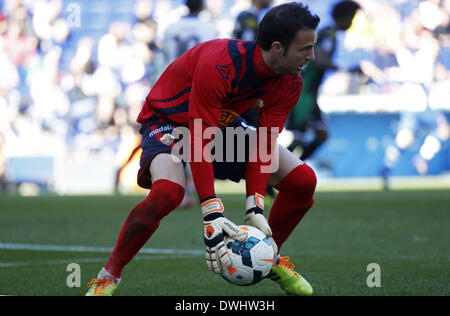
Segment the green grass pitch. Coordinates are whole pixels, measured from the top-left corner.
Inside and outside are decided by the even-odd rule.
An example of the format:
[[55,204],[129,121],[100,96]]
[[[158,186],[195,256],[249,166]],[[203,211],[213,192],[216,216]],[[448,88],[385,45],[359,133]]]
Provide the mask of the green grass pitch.
[[[316,203],[297,228],[282,249],[282,255],[290,256],[296,267],[310,282],[318,296],[364,295],[450,295],[450,196],[449,191],[422,191],[362,192],[317,192]],[[86,285],[98,272],[107,259],[124,221],[132,207],[140,201],[140,196],[15,197],[0,196],[0,295],[80,296],[86,292]],[[250,287],[233,286],[208,270],[204,261],[201,218],[198,206],[173,212],[161,222],[160,228],[145,246],[146,251],[140,254],[125,268],[122,282],[117,293],[123,296],[140,295],[195,296],[275,296],[284,295],[274,282],[267,280]],[[242,222],[244,196],[237,194],[222,195],[227,217],[238,223]],[[81,287],[69,287],[66,282],[72,271],[66,271],[68,263],[77,263],[80,267]],[[369,287],[366,282],[371,273],[367,268],[372,262],[380,266],[380,287]]]

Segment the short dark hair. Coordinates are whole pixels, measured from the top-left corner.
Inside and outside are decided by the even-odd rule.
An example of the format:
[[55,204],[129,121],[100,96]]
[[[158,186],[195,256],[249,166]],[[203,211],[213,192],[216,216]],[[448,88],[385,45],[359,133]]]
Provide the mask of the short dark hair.
[[341,18],[349,17],[353,17],[360,8],[361,8],[359,4],[354,1],[348,0],[344,0],[334,5],[331,14],[334,20]]
[[286,50],[294,40],[297,31],[304,29],[316,29],[321,19],[316,15],[311,13],[307,5],[299,2],[292,2],[277,6],[268,11],[260,23],[257,36],[257,44],[264,50],[269,50],[273,42],[279,41]]
[[189,8],[190,12],[194,12],[195,13],[200,12],[203,8],[203,0],[186,0],[185,5]]

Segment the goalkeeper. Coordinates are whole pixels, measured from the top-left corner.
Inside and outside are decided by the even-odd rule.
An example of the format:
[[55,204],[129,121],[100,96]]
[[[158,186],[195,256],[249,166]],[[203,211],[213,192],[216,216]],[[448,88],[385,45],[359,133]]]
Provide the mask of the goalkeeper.
[[[231,263],[224,244],[224,234],[243,242],[248,234],[226,218],[225,206],[215,192],[214,178],[227,179],[237,182],[246,178],[246,211],[244,215],[244,223],[258,228],[273,240],[276,256],[272,270],[268,277],[278,283],[285,292],[294,295],[311,295],[313,291],[311,286],[294,268],[288,257],[279,256],[283,244],[312,205],[316,182],[316,177],[312,169],[287,150],[276,143],[277,132],[281,132],[288,116],[300,96],[303,83],[300,73],[307,63],[314,58],[314,45],[316,41],[316,30],[320,19],[301,3],[293,2],[272,8],[260,23],[256,42],[226,39],[213,40],[197,45],[172,63],[153,86],[137,119],[141,124],[142,144],[141,167],[138,173],[138,184],[144,188],[151,189],[149,195],[131,211],[121,231],[109,259],[96,278],[90,282],[87,295],[112,295],[118,287],[124,267],[129,263],[157,229],[161,220],[179,205],[185,194],[185,163],[189,163],[202,209],[207,266],[215,273],[219,273]],[[218,140],[223,128],[238,128],[253,130],[256,140],[243,148],[226,148],[246,152],[246,161],[222,162],[214,159],[209,146],[212,139]],[[258,131],[248,126],[240,115],[248,110],[256,105],[260,110]],[[264,195],[268,184],[279,190],[267,220],[264,214]],[[189,162],[178,159],[176,154],[182,140],[183,150],[192,152]],[[176,136],[176,128],[188,128],[188,145],[183,143],[187,140]],[[264,143],[268,146],[264,151],[272,158],[267,161],[260,153]],[[215,128],[216,134],[207,137],[211,128]]]

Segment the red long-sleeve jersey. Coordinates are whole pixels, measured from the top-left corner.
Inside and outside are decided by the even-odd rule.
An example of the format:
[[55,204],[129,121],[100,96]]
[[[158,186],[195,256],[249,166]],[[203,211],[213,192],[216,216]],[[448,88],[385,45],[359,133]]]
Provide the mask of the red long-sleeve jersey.
[[[296,104],[300,95],[303,84],[301,76],[287,75],[276,75],[264,62],[261,49],[255,42],[225,39],[217,39],[199,44],[184,54],[169,66],[152,88],[137,119],[142,124],[155,117],[165,117],[175,124],[189,127],[191,135],[191,151],[197,142],[201,142],[202,153],[205,145],[209,141],[194,133],[194,120],[202,120],[202,133],[208,126],[225,127],[237,117],[251,108],[259,100],[263,100],[259,118],[259,127],[265,127],[270,131],[270,127],[277,127],[281,133],[289,113]],[[199,161],[191,161],[190,164],[195,185],[201,200],[215,195],[213,166],[206,158]],[[247,164],[246,179],[247,196],[257,193],[264,195],[270,174],[261,172],[262,161],[258,159]]]

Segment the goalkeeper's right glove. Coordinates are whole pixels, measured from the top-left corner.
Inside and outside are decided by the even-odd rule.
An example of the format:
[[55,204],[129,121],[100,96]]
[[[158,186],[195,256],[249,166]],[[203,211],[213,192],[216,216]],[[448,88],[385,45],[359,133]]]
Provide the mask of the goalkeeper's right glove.
[[273,248],[274,252],[274,256],[277,256],[278,252],[278,248],[272,236],[272,232],[270,227],[266,218],[263,214],[264,208],[264,203],[265,199],[264,196],[257,193],[248,197],[246,203],[246,212],[244,218],[244,224],[247,225],[256,227],[260,230],[269,238]]
[[231,238],[240,242],[246,241],[248,233],[240,228],[232,222],[227,219],[223,216],[224,207],[220,199],[216,198],[212,198],[202,203],[201,206],[203,216],[204,234],[204,240],[206,247],[206,262],[209,269],[215,273],[221,273],[223,269],[231,265],[231,259],[226,249],[224,242],[224,234],[227,234]]

